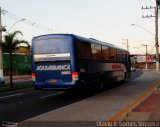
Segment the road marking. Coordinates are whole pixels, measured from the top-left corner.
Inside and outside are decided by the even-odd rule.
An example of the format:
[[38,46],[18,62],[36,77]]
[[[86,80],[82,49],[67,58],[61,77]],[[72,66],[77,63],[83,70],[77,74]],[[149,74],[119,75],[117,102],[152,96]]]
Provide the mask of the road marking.
[[25,93],[17,93],[19,94],[14,94],[6,96],[4,96],[0,97],[0,99],[3,99],[12,97],[19,96]]
[[59,95],[65,92],[58,92],[60,93],[46,95],[39,98],[42,99],[54,96]]
[[111,123],[109,122],[113,122],[113,123],[117,120],[118,120],[123,116],[130,111],[142,101],[148,96],[151,94],[154,89],[156,89],[160,82],[160,80],[159,80],[153,84],[144,94],[137,98],[134,102],[130,103],[127,107],[123,109],[118,113],[110,119],[107,121],[105,123],[106,126],[104,127],[106,127]]

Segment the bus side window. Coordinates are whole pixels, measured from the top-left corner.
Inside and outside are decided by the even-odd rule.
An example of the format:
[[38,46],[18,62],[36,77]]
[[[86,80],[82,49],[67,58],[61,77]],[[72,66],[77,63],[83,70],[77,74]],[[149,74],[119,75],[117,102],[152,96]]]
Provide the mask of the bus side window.
[[127,61],[127,55],[128,55],[126,51],[123,51],[123,59],[122,57],[123,61]]
[[91,43],[92,54],[92,58],[96,58],[101,59],[102,58],[101,47],[100,45],[92,44]]
[[80,58],[91,58],[91,48],[90,43],[82,42],[80,42],[79,46],[78,50],[79,48],[79,54]]
[[102,46],[102,53],[103,59],[109,59],[110,54],[109,49],[110,48],[106,46]]
[[121,50],[117,50],[117,61],[123,61],[123,51]]
[[110,48],[110,55],[109,59],[112,60],[116,60],[116,49],[112,48]]

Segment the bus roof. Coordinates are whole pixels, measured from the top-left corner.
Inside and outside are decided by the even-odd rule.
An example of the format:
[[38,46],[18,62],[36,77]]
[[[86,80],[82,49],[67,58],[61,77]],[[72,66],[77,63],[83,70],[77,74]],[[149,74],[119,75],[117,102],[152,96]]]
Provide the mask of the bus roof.
[[114,45],[110,43],[105,42],[97,40],[93,38],[88,38],[82,37],[78,35],[72,34],[45,34],[47,35],[42,35],[34,37],[33,40],[36,38],[43,37],[44,36],[57,35],[70,36],[74,38],[76,38],[83,41],[96,44],[102,45],[114,48],[125,51],[129,52],[127,50]]

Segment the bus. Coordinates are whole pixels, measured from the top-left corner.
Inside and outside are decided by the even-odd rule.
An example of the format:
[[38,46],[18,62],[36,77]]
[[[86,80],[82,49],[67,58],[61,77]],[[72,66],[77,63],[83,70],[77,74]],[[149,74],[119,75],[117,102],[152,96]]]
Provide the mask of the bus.
[[128,51],[118,47],[112,44],[104,42],[91,38],[87,38],[72,34],[46,34],[48,35],[43,35],[35,37],[32,40],[31,57],[32,55],[32,79],[35,89],[51,89],[49,88],[55,89],[64,90],[77,87],[90,86],[96,85],[100,88],[106,87],[112,84],[111,82],[120,81],[126,81],[130,79],[131,74],[131,70],[130,55]]

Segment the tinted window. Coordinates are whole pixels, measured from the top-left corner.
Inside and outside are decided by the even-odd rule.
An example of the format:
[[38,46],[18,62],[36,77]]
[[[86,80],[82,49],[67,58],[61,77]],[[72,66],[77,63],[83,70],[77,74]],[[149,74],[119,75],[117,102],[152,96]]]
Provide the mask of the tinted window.
[[116,60],[116,49],[112,48],[110,48],[110,57],[108,57],[112,60]]
[[92,44],[91,43],[92,54],[92,58],[102,58],[101,47],[100,45]]
[[127,61],[127,52],[125,51],[123,51],[123,56],[122,60],[125,61]]
[[91,47],[89,43],[84,42],[80,42],[78,49],[79,55],[80,57],[85,58],[91,58]]
[[70,52],[69,38],[61,36],[43,36],[45,37],[41,37],[34,39],[33,46],[34,50],[34,54],[41,54],[56,53],[66,53]]
[[118,61],[122,61],[123,59],[123,51],[121,50],[117,50],[117,59]]
[[102,55],[104,59],[109,59],[110,54],[109,47],[102,46]]

